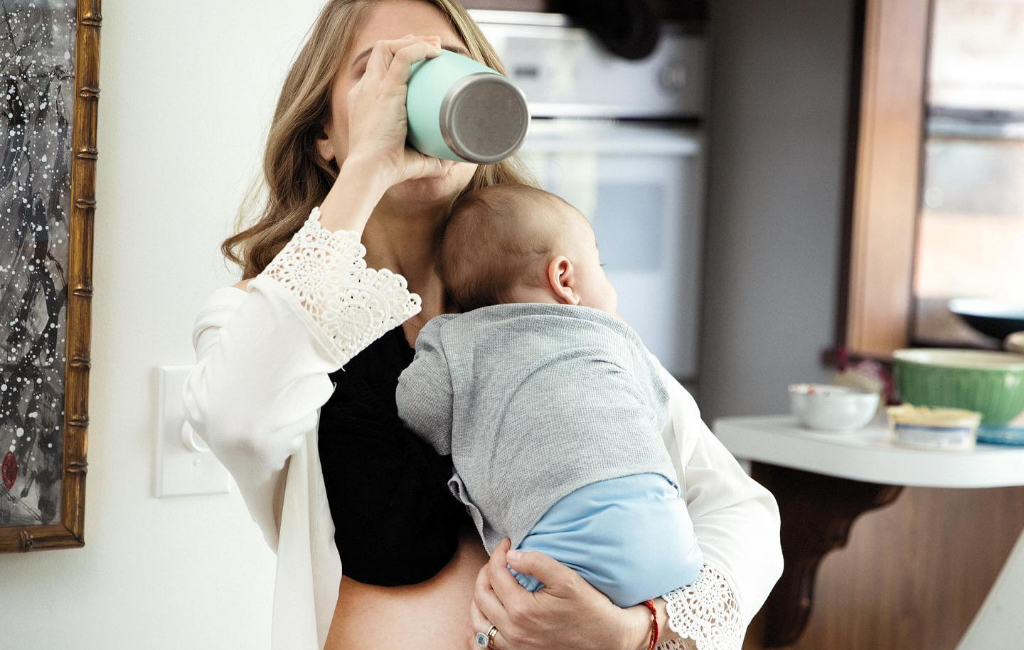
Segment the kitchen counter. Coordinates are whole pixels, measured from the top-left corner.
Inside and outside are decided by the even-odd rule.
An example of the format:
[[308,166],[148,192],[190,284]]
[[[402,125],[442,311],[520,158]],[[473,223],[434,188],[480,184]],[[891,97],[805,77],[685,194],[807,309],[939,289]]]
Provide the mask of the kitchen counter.
[[714,433],[732,454],[738,458],[842,478],[881,484],[918,487],[979,488],[1024,485],[1024,447],[980,444],[972,451],[939,451],[914,449],[895,445],[883,415],[865,428],[854,432],[822,432],[805,429],[791,416],[728,417],[714,421]]
[[824,555],[846,545],[853,522],[864,513],[892,504],[906,486],[929,488],[992,488],[1024,485],[1024,448],[983,444],[970,451],[938,451],[895,446],[883,415],[861,431],[843,433],[811,431],[800,426],[792,416],[731,417],[714,421],[713,432],[736,459],[752,461],[751,475],[771,491],[778,502],[782,524],[780,534],[785,563],[784,572],[762,609],[765,619],[763,645],[767,648],[790,646],[797,642],[804,630],[811,613],[816,572]]

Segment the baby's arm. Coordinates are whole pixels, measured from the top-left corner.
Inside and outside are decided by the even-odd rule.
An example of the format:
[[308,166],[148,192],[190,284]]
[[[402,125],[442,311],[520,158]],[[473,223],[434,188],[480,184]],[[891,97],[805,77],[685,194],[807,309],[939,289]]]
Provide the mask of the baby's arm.
[[440,326],[444,319],[434,318],[423,327],[417,338],[415,358],[399,377],[396,395],[398,414],[408,427],[425,440],[441,455],[450,455],[453,405],[453,392],[449,367],[440,338]]

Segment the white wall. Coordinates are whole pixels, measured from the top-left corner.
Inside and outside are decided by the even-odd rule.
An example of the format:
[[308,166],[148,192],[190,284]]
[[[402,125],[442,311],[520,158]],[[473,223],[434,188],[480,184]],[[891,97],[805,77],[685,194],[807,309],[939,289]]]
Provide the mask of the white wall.
[[236,281],[221,261],[217,246],[229,233],[239,199],[259,164],[260,150],[284,72],[320,6],[320,0],[231,0],[179,2],[135,0],[104,3],[101,47],[97,198],[95,233],[89,452],[84,549],[0,556],[0,578],[5,594],[0,625],[0,648],[7,650],[266,649],[274,560],[237,494],[159,499],[153,498],[157,365],[192,363],[191,325],[203,299],[216,287]]
[[820,352],[833,344],[841,230],[842,191],[853,0],[718,0],[710,2],[712,50],[709,181],[700,401],[705,420],[726,415],[786,412],[788,383],[802,381],[827,381],[831,374],[819,364]]

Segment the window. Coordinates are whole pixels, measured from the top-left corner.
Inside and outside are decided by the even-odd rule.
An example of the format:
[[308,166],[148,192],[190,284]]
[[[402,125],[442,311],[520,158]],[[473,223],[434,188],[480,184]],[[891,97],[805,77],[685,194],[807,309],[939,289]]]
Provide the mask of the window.
[[918,343],[999,347],[1000,341],[983,336],[961,322],[947,307],[950,298],[986,298],[1019,309],[1024,305],[1024,0],[935,0],[927,83],[920,214],[915,252],[913,338]]

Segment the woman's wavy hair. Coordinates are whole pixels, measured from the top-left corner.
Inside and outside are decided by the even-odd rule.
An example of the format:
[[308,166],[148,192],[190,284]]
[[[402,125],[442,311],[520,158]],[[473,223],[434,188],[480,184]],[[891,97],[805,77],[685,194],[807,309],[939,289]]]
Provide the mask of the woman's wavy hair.
[[[318,153],[316,141],[330,115],[330,94],[333,81],[357,34],[374,6],[387,0],[329,0],[322,9],[305,42],[288,72],[277,103],[267,139],[262,171],[248,189],[237,214],[234,233],[221,244],[222,255],[242,268],[244,280],[253,277],[262,271],[304,223],[313,208],[324,199],[338,175],[337,162],[326,162]],[[493,48],[464,8],[454,0],[423,0],[438,8],[464,42],[471,57],[504,74],[505,69]],[[464,191],[488,185],[511,182],[537,185],[517,155],[496,164],[480,165]],[[247,221],[253,224],[243,229]]]

